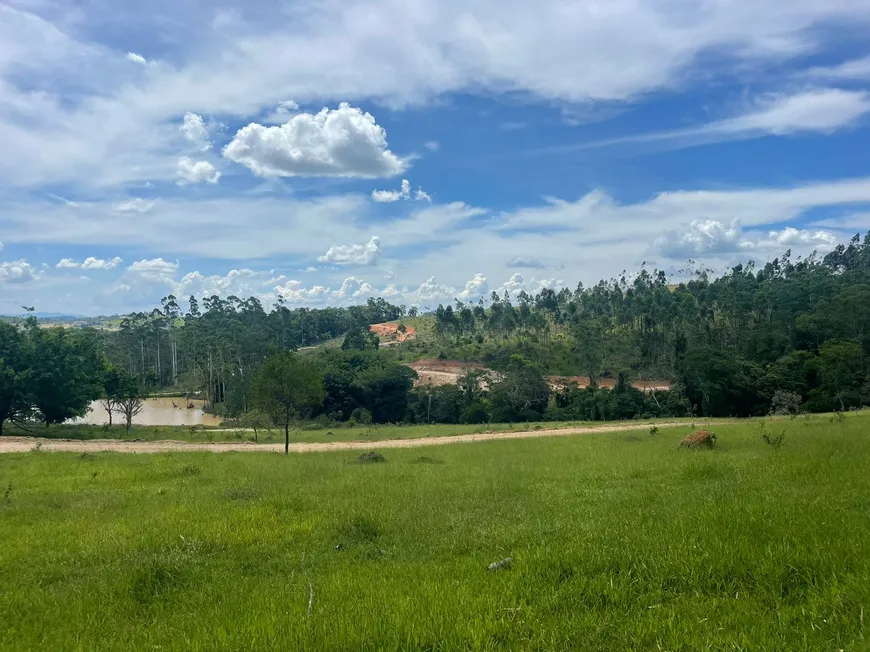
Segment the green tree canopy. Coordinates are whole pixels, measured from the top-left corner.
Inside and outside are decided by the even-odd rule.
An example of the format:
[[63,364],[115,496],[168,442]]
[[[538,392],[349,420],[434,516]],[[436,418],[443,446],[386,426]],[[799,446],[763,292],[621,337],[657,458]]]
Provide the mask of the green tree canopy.
[[28,386],[30,375],[29,366],[27,362],[22,334],[16,327],[8,323],[0,322],[0,436],[2,436],[5,422],[24,419],[30,413],[30,404],[28,394]]
[[285,454],[289,453],[289,426],[292,420],[321,405],[325,397],[323,378],[317,367],[312,361],[302,358],[294,352],[285,350],[268,356],[263,362],[254,380],[253,387],[254,402],[257,408],[270,416],[275,424],[283,427],[285,432]]
[[494,382],[489,392],[492,417],[494,421],[524,421],[540,419],[547,406],[550,392],[549,384],[539,366],[515,354],[510,359],[500,379]]
[[30,400],[39,412],[46,425],[61,423],[67,420],[85,415],[91,403],[102,395],[103,360],[99,351],[95,334],[87,331],[76,332],[61,328],[40,329],[36,327],[29,329],[27,334],[30,377],[28,383]]

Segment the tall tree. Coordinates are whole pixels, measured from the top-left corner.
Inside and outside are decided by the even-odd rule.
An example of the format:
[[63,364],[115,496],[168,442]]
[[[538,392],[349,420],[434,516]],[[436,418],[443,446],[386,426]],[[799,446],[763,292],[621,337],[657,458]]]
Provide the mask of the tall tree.
[[30,375],[25,357],[22,333],[14,326],[4,322],[0,322],[0,436],[3,435],[4,424],[8,421],[16,421],[24,418],[29,414],[30,408],[28,396],[28,379]]
[[98,349],[94,333],[85,331],[76,332],[61,328],[42,329],[33,326],[27,330],[29,364],[31,376],[28,383],[30,399],[41,415],[46,426],[85,415],[91,402],[98,399],[102,392],[103,361]]

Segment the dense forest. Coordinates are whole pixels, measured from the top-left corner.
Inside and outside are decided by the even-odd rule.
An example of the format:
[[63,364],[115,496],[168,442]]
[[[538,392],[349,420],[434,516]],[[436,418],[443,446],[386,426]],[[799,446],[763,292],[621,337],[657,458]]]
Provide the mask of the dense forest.
[[[857,236],[825,256],[793,260],[789,252],[759,268],[750,262],[713,279],[705,270],[693,271],[687,280],[673,284],[662,271],[646,271],[571,290],[485,297],[474,303],[455,302],[424,316],[377,298],[352,308],[291,309],[279,302],[267,311],[256,298],[189,298],[185,310],[172,295],[151,312],[125,316],[116,330],[41,328],[33,317],[16,324],[0,323],[0,429],[5,421],[58,423],[84,413],[92,399],[112,400],[129,419],[142,395],[168,390],[203,398],[217,414],[240,421],[310,419],[326,425],[338,422],[367,423],[525,421],[547,419],[608,419],[666,416],[744,416],[780,412],[845,410],[870,405],[870,232],[863,240]],[[416,373],[402,362],[424,357],[438,357],[476,363],[453,385],[415,387]],[[383,348],[368,326],[388,321],[415,323],[419,337]],[[630,385],[637,378],[668,380],[672,389],[643,392]],[[588,387],[547,380],[554,375],[589,377]],[[599,388],[601,378],[616,379],[614,389]],[[305,385],[305,398],[289,396]],[[286,376],[284,390],[275,383]]]

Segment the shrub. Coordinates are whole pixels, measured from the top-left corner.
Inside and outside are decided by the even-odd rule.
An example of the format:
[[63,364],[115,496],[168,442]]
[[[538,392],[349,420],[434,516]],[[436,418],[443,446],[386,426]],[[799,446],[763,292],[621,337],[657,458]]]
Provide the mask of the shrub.
[[357,424],[364,425],[368,425],[372,423],[372,413],[368,410],[364,408],[355,408],[351,413],[350,420],[352,420]]
[[762,440],[768,445],[772,447],[776,450],[779,450],[784,443],[786,433],[783,429],[779,434],[775,435],[764,431],[762,433]]
[[680,447],[689,448],[706,448],[711,449],[715,446],[716,436],[714,433],[704,430],[699,430],[685,437],[680,443]]
[[489,420],[489,416],[484,406],[478,402],[474,402],[463,409],[460,415],[460,422],[464,424],[480,424],[485,423]]
[[772,399],[770,411],[770,415],[791,415],[798,414],[801,410],[802,397],[798,393],[781,390],[776,390]]
[[386,462],[385,457],[381,454],[375,451],[372,451],[361,454],[356,461],[361,464],[383,463]]

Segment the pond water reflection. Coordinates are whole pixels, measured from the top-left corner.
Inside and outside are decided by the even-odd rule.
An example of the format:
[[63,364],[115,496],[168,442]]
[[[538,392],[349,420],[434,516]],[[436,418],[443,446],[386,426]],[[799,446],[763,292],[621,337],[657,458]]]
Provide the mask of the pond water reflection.
[[[221,422],[220,417],[205,413],[203,400],[192,400],[181,397],[147,398],[141,412],[133,418],[133,425],[160,426],[193,426],[197,425],[212,426],[219,426]],[[88,414],[74,422],[98,425],[108,424],[108,415],[101,401],[97,401],[91,404]],[[116,411],[113,415],[113,423],[121,425],[124,421],[124,416]]]

